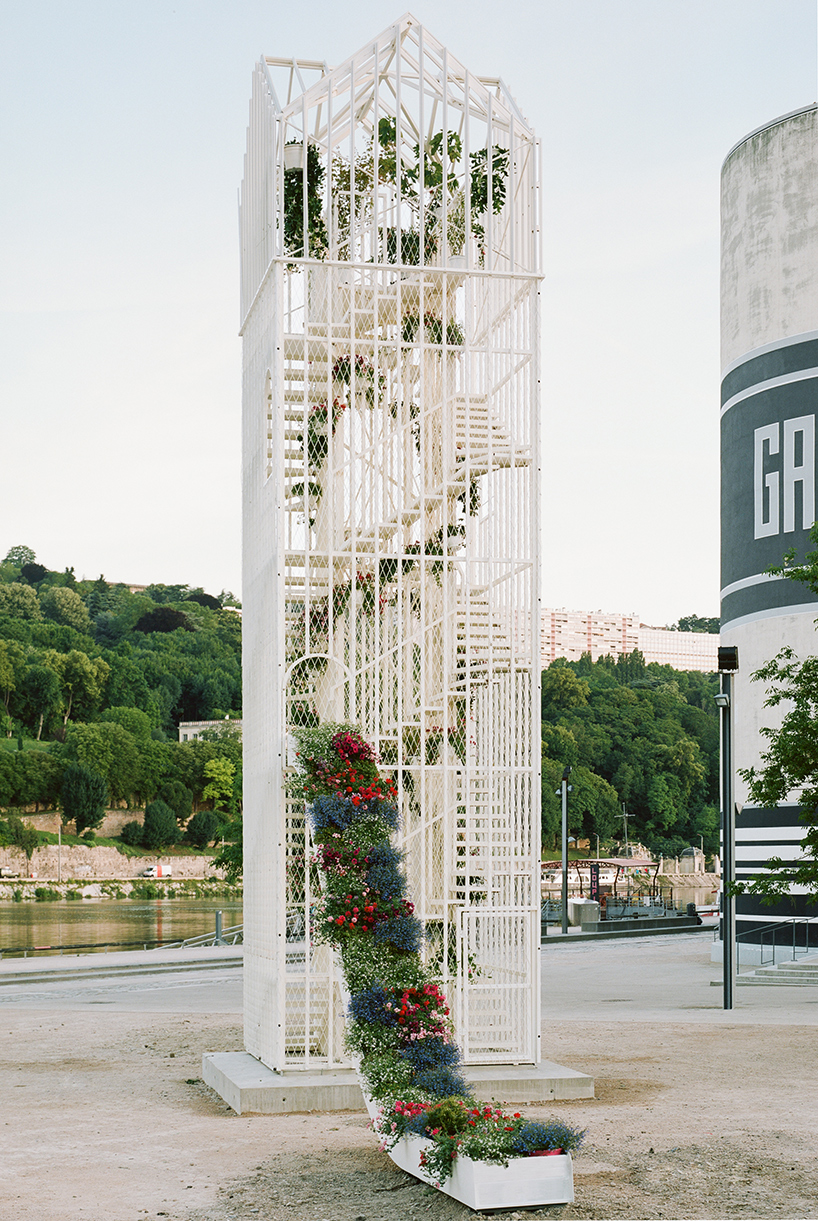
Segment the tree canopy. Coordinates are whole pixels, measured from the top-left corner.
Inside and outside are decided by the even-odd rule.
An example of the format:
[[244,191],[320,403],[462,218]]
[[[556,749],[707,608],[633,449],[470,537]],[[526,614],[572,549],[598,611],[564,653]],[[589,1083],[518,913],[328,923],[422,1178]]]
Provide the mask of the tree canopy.
[[569,800],[570,833],[587,838],[623,838],[622,803],[629,817],[629,837],[665,854],[703,838],[707,852],[718,850],[718,718],[712,698],[717,689],[717,677],[645,662],[639,653],[626,657],[603,657],[594,663],[588,654],[575,664],[558,658],[543,675],[542,704],[543,798],[542,803],[543,843],[555,848],[560,827],[560,803],[555,793],[564,766],[571,765],[573,792]]
[[[113,800],[136,805],[152,801],[163,789],[175,793],[178,810],[188,817],[194,805],[213,803],[203,792],[216,778],[203,770],[214,759],[231,760],[235,768],[232,791],[218,794],[224,819],[241,809],[241,743],[226,741],[178,743],[180,720],[218,720],[241,715],[241,616],[234,609],[236,598],[223,592],[218,597],[184,585],[151,587],[140,593],[104,580],[77,581],[72,569],[35,571],[36,586],[25,580],[24,567],[37,561],[30,547],[11,548],[0,568],[0,744],[15,745],[14,751],[0,749],[0,809],[37,804],[53,805],[60,790],[60,778],[69,764],[84,767],[103,779]],[[26,748],[16,751],[18,737]]]
[[[818,655],[799,660],[790,647],[786,647],[753,675],[753,680],[765,683],[768,689],[765,707],[776,708],[783,704],[786,710],[779,728],[762,728],[760,732],[767,741],[767,749],[761,754],[761,767],[744,770],[740,773],[748,784],[748,795],[751,802],[762,807],[774,807],[783,801],[794,798],[798,800],[805,832],[801,845],[801,860],[784,862],[780,857],[771,857],[765,870],[748,886],[739,883],[734,889],[760,895],[764,901],[775,903],[790,893],[793,887],[802,888],[811,899],[818,900]],[[797,564],[795,550],[786,551],[781,565],[772,567],[769,572],[805,585],[818,595],[818,523],[811,528],[810,539],[817,549],[808,553],[804,561]]]

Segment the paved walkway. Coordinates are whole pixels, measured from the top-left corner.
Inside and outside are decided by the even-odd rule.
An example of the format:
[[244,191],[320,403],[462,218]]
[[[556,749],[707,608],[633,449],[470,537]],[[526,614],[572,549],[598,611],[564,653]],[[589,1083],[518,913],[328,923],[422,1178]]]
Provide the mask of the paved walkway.
[[723,979],[721,964],[710,962],[712,937],[699,932],[620,941],[547,944],[542,951],[542,1011],[543,1023],[581,1021],[661,1021],[728,1024],[818,1025],[818,988],[786,988],[774,985],[735,989],[734,1009],[724,1012],[722,988],[710,985]]
[[73,1010],[93,1005],[105,1005],[116,1011],[176,1013],[242,1014],[242,946],[231,947],[144,951],[2,960],[0,964],[0,1006],[50,1010],[58,1009]]
[[[721,988],[710,985],[721,980],[721,966],[710,962],[711,936],[697,932],[632,939],[596,941],[551,941],[541,950],[543,1023],[583,1021],[661,1021],[732,1024],[818,1025],[818,987],[786,988],[774,985],[737,989],[734,1010],[723,1011]],[[105,1004],[115,1011],[242,1014],[242,946],[204,949],[141,951],[31,959],[7,959],[0,962],[0,1005],[40,1009],[73,1009]]]

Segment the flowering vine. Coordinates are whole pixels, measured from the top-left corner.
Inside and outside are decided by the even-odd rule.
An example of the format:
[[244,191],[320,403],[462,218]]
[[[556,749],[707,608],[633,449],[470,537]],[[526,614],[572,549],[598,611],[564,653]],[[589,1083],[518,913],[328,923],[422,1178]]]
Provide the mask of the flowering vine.
[[327,723],[314,729],[297,728],[299,767],[291,788],[307,802],[314,848],[311,863],[320,871],[323,888],[312,914],[312,937],[338,950],[350,994],[346,1042],[358,1059],[366,1092],[381,1105],[375,1125],[385,1149],[405,1135],[425,1136],[433,1142],[423,1155],[423,1163],[438,1185],[449,1175],[457,1155],[506,1164],[510,1158],[558,1149],[578,1149],[584,1134],[563,1124],[530,1124],[518,1113],[509,1116],[501,1108],[477,1104],[461,1072],[461,1055],[455,1040],[449,1006],[432,969],[421,960],[423,928],[408,897],[402,854],[390,841],[400,822],[393,780],[380,774],[375,751],[354,726]]

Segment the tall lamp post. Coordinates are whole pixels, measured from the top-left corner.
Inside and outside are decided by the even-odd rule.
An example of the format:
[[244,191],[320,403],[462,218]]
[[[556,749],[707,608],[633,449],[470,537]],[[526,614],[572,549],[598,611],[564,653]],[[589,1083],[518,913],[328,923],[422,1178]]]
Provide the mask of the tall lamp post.
[[566,766],[563,773],[560,790],[562,810],[562,825],[561,829],[562,861],[561,911],[562,915],[561,931],[563,935],[567,935],[568,925],[567,907],[568,895],[568,837],[567,796],[572,787],[567,783],[572,769],[571,766]]
[[732,714],[733,675],[738,669],[738,649],[734,646],[718,648],[718,666],[720,677],[720,692],[714,699],[720,710],[721,734],[721,821],[723,858],[722,865],[722,908],[721,917],[723,956],[723,1009],[732,1011],[734,1003],[736,943],[735,938],[735,897],[731,892],[735,877],[735,805],[733,789]]

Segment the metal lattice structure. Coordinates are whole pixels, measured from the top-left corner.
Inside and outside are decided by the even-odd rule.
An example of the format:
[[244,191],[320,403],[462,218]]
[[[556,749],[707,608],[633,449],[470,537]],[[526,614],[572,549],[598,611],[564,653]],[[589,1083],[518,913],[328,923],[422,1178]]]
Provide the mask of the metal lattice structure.
[[283,797],[292,727],[344,720],[359,724],[399,788],[412,896],[449,995],[466,1062],[539,1062],[539,775],[538,430],[539,146],[503,83],[473,77],[409,15],[339,67],[264,58],[255,70],[241,208],[244,375],[245,888],[245,1033],[247,1049],[273,1068],[343,1064],[343,988],[331,952],[306,938],[315,884],[303,804]]

